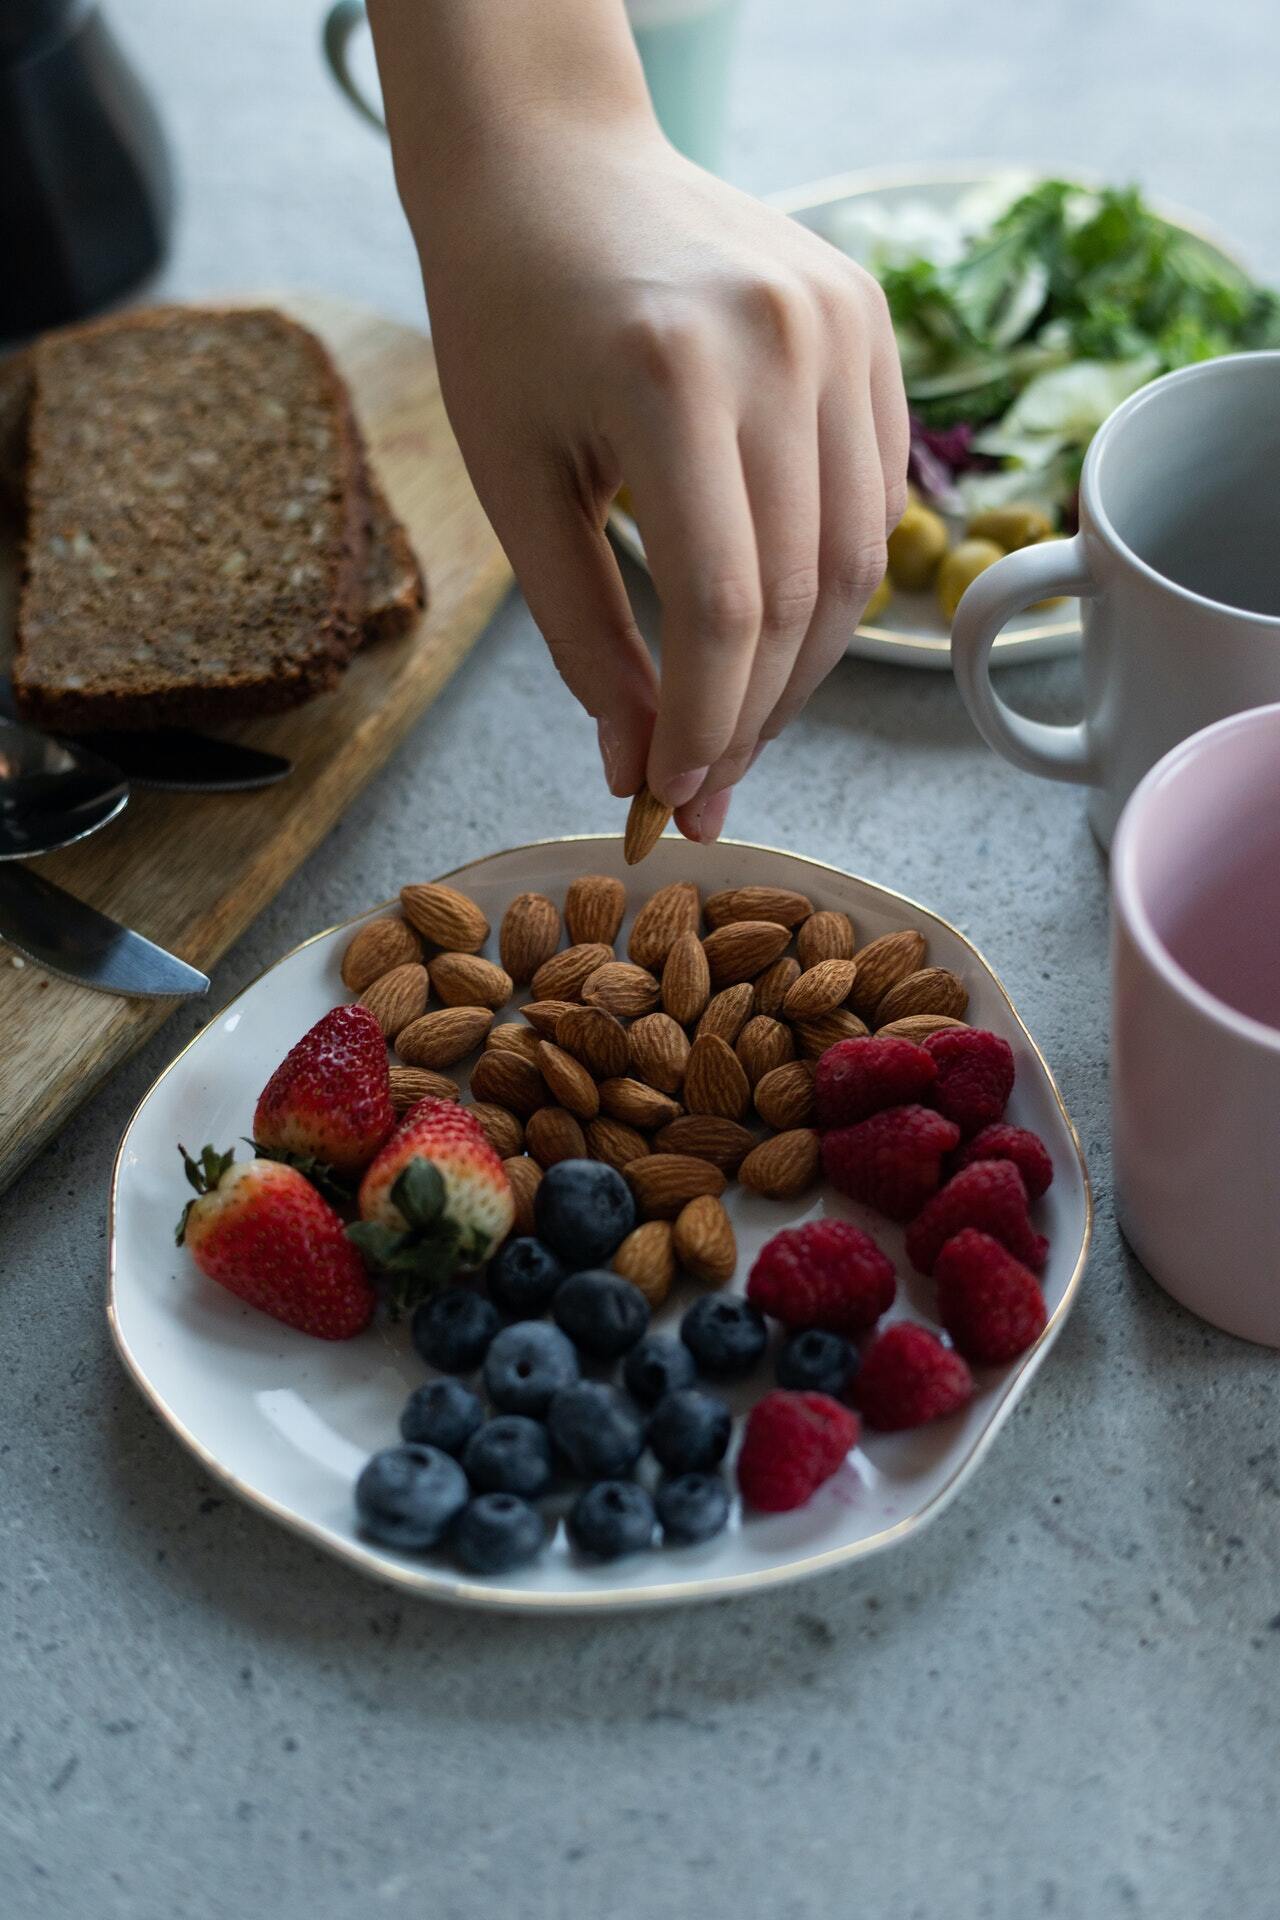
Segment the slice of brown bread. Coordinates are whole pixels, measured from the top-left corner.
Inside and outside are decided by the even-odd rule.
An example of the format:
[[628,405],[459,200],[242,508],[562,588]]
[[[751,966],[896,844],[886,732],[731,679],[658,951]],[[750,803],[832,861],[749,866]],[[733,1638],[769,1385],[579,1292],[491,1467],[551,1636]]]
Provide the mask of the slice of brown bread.
[[23,712],[55,730],[215,723],[292,706],[334,685],[361,634],[368,513],[361,446],[345,388],[324,347],[309,331],[274,311],[171,308],[135,313],[47,337],[33,348],[35,377],[28,429],[24,579],[19,611],[13,685]]
[[397,518],[372,468],[366,464],[367,520],[368,539],[364,579],[363,639],[369,641],[388,639],[408,630],[426,603],[425,580],[405,527]]
[[18,352],[0,362],[0,504],[14,514],[21,512],[25,474],[27,419],[33,376],[32,358],[29,352]]

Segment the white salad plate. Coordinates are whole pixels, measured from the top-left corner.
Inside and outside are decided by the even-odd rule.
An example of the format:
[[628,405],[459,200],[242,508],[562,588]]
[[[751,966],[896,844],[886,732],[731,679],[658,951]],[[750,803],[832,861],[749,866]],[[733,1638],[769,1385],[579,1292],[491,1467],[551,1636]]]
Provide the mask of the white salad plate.
[[[964,238],[988,225],[1006,206],[1047,177],[1025,170],[968,165],[951,168],[853,171],[765,197],[776,206],[868,268],[886,246],[897,252],[927,251],[939,259],[958,253]],[[945,670],[950,664],[950,631],[933,593],[895,590],[886,609],[857,628],[847,644],[847,654],[901,665]],[[1076,651],[1080,636],[1078,602],[1069,601],[1041,611],[1030,610],[1008,621],[992,648],[992,664],[1011,664],[1057,657]],[[1235,265],[1241,264],[1225,243],[1193,217],[1160,201],[1151,202],[1166,221],[1194,235],[1210,253]],[[644,545],[634,518],[615,503],[608,525],[617,544],[640,565],[645,565]],[[1101,184],[1073,170],[1072,177],[1087,187]],[[963,529],[954,521],[953,538]]]
[[[349,1342],[326,1343],[287,1329],[204,1279],[173,1237],[188,1192],[176,1146],[233,1145],[250,1131],[257,1094],[288,1048],[333,1005],[347,998],[339,972],[343,949],[366,916],[316,936],[280,960],[209,1022],[153,1084],[126,1127],[113,1171],[108,1317],[122,1360],[146,1398],[208,1472],[241,1498],[338,1558],[407,1592],[475,1607],[550,1612],[649,1606],[751,1592],[844,1565],[907,1540],[944,1507],[978,1465],[1060,1331],[1081,1282],[1091,1230],[1091,1198],[1084,1157],[1052,1076],[997,976],[966,938],[931,911],[873,883],[793,854],[729,842],[703,849],[667,836],[639,870],[627,870],[618,838],[568,839],[501,852],[445,875],[479,902],[496,929],[509,899],[520,890],[543,890],[559,903],[576,874],[602,871],[625,879],[633,906],[671,880],[694,879],[707,893],[733,885],[767,884],[803,890],[819,905],[849,912],[860,942],[908,925],[927,937],[930,962],[952,968],[968,983],[970,1022],[1002,1032],[1015,1050],[1018,1074],[1009,1117],[1041,1135],[1054,1159],[1055,1181],[1035,1213],[1052,1246],[1044,1284],[1050,1319],[1037,1344],[1011,1366],[980,1371],[976,1397],[966,1411],[909,1434],[867,1434],[839,1471],[799,1512],[769,1516],[733,1511],[728,1530],[704,1546],[655,1549],[608,1564],[589,1562],[569,1546],[562,1524],[532,1567],[492,1578],[462,1574],[444,1552],[402,1554],[361,1538],[353,1519],[352,1484],[369,1454],[396,1441],[402,1403],[426,1374],[403,1325],[382,1321]],[[795,1203],[768,1202],[734,1185],[726,1198],[739,1241],[738,1289],[763,1243],[781,1227],[829,1214],[856,1219],[870,1230],[898,1264],[900,1297],[892,1311],[933,1323],[931,1289],[904,1261],[901,1229],[821,1188]],[[768,1360],[733,1398],[742,1410],[773,1381]],[[673,1331],[692,1294],[676,1291],[654,1322]]]

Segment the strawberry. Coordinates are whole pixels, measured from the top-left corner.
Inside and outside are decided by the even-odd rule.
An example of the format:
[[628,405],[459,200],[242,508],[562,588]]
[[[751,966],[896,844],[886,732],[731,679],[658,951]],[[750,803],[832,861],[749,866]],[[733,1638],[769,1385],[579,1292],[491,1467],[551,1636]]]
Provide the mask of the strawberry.
[[368,1263],[391,1278],[398,1304],[406,1306],[448,1280],[458,1269],[480,1267],[503,1241],[514,1223],[515,1201],[503,1165],[472,1114],[456,1102],[428,1096],[414,1105],[365,1173],[358,1195],[359,1222],[347,1230]]
[[374,1311],[375,1293],[338,1216],[300,1171],[269,1158],[235,1162],[233,1152],[221,1153],[206,1145],[197,1163],[180,1146],[187,1177],[199,1197],[188,1204],[177,1231],[177,1244],[185,1244],[202,1272],[244,1301],[300,1331],[325,1339],[348,1339],[368,1325]]
[[362,1172],[394,1129],[395,1115],[391,1104],[386,1042],[376,1020],[366,1008],[352,1003],[332,1009],[303,1036],[272,1075],[258,1101],[253,1124],[254,1145],[260,1154],[290,1163],[322,1185],[339,1185]]

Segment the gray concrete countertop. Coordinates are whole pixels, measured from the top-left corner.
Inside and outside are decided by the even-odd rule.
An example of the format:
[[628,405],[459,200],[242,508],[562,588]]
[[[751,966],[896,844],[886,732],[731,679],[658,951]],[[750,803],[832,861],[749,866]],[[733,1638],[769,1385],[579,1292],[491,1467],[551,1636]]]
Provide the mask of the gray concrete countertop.
[[[1096,1250],[1077,1309],[1050,1361],[971,1486],[925,1536],[864,1567],[750,1601],[608,1621],[508,1621],[404,1603],[320,1556],[213,1488],[145,1408],[114,1360],[103,1319],[104,1200],[112,1148],[134,1102],[203,1016],[186,1010],[92,1102],[3,1203],[0,1298],[5,1504],[0,1580],[0,1903],[11,1920],[214,1920],[224,1915],[618,1916],[893,1916],[901,1920],[1274,1914],[1280,1607],[1280,1399],[1275,1356],[1216,1335],[1173,1308],[1125,1254],[1112,1221],[1107,1135],[1105,874],[1075,793],[1019,777],[980,748],[948,679],[849,662],[744,786],[729,831],[831,860],[918,896],[964,927],[994,960],[1051,1060],[1086,1143],[1100,1203]],[[786,185],[856,164],[989,156],[1131,176],[1214,219],[1265,272],[1280,273],[1274,103],[1280,17],[1260,0],[1207,10],[1189,0],[1118,0],[1074,7],[851,7],[839,0],[753,0],[741,66],[730,171],[752,189]],[[224,0],[216,9],[119,0],[109,8],[161,99],[183,166],[183,219],[166,292],[309,285],[416,317],[417,277],[381,145],[350,117],[321,74],[311,0]],[[423,874],[530,836],[616,828],[620,811],[598,779],[591,731],[554,678],[525,611],[513,600],[412,739],[216,973],[214,1007],[296,940]],[[1042,715],[1071,711],[1075,673],[1061,665],[1010,674],[1007,692]]]

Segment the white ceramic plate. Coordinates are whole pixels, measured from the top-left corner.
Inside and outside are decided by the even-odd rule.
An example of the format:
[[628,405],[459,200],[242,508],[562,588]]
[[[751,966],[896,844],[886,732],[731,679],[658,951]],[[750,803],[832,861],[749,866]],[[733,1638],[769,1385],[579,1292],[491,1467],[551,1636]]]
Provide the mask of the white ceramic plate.
[[[589,1564],[568,1547],[561,1527],[539,1563],[510,1577],[462,1577],[444,1555],[401,1555],[360,1539],[353,1525],[352,1482],[369,1453],[396,1440],[399,1409],[425,1372],[402,1327],[378,1326],[350,1343],[329,1344],[292,1332],[203,1279],[172,1233],[187,1195],[175,1143],[229,1145],[248,1133],[257,1094],[286,1049],[345,993],[338,969],[356,921],[318,936],[282,959],[208,1024],[156,1081],[126,1128],[114,1171],[108,1316],[121,1356],[145,1396],[208,1470],[237,1494],[343,1560],[412,1592],[471,1605],[528,1610],[588,1610],[710,1598],[801,1578],[899,1542],[939,1511],[973,1470],[1058,1333],[1080,1281],[1090,1234],[1091,1206],[1085,1162],[1050,1073],[995,975],[962,935],[930,912],[878,886],[797,856],[728,842],[705,850],[668,836],[639,870],[627,870],[617,838],[569,840],[502,852],[449,875],[481,904],[496,927],[512,894],[543,889],[559,902],[574,875],[594,870],[624,877],[633,903],[675,878],[693,878],[708,892],[735,884],[772,884],[804,890],[818,905],[848,910],[862,941],[907,924],[927,936],[931,961],[954,968],[970,986],[970,1021],[1005,1033],[1015,1051],[1019,1073],[1010,1115],[1042,1136],[1052,1153],[1056,1178],[1036,1217],[1053,1245],[1044,1285],[1051,1319],[1038,1344],[1012,1367],[985,1372],[968,1411],[913,1434],[867,1437],[836,1477],[802,1511],[780,1516],[734,1515],[728,1532],[702,1547],[657,1550],[604,1566]],[[739,1287],[763,1241],[782,1226],[830,1211],[862,1220],[898,1262],[901,1311],[930,1320],[930,1290],[902,1259],[901,1231],[824,1191],[790,1206],[764,1201],[734,1187],[728,1199],[740,1246]],[[673,1325],[687,1300],[672,1296],[657,1323]],[[762,1366],[746,1397],[772,1377]]]
[[[772,203],[866,266],[879,243],[891,236],[925,248],[933,243],[942,224],[953,233],[957,216],[976,229],[1016,195],[1031,189],[1041,177],[1023,170],[983,168],[972,165],[923,173],[918,170],[851,172],[767,197]],[[921,668],[946,669],[950,664],[950,631],[932,593],[895,592],[887,607],[872,621],[862,623],[848,641],[847,654]],[[1075,651],[1080,635],[1077,601],[1053,609],[1025,612],[1007,623],[992,651],[993,665],[1056,657]],[[630,514],[615,505],[609,525],[616,542],[640,565],[646,564],[638,526]],[[1157,203],[1164,219],[1196,235],[1209,252],[1239,264],[1222,241],[1181,210]],[[1100,184],[1076,173],[1082,184]]]

